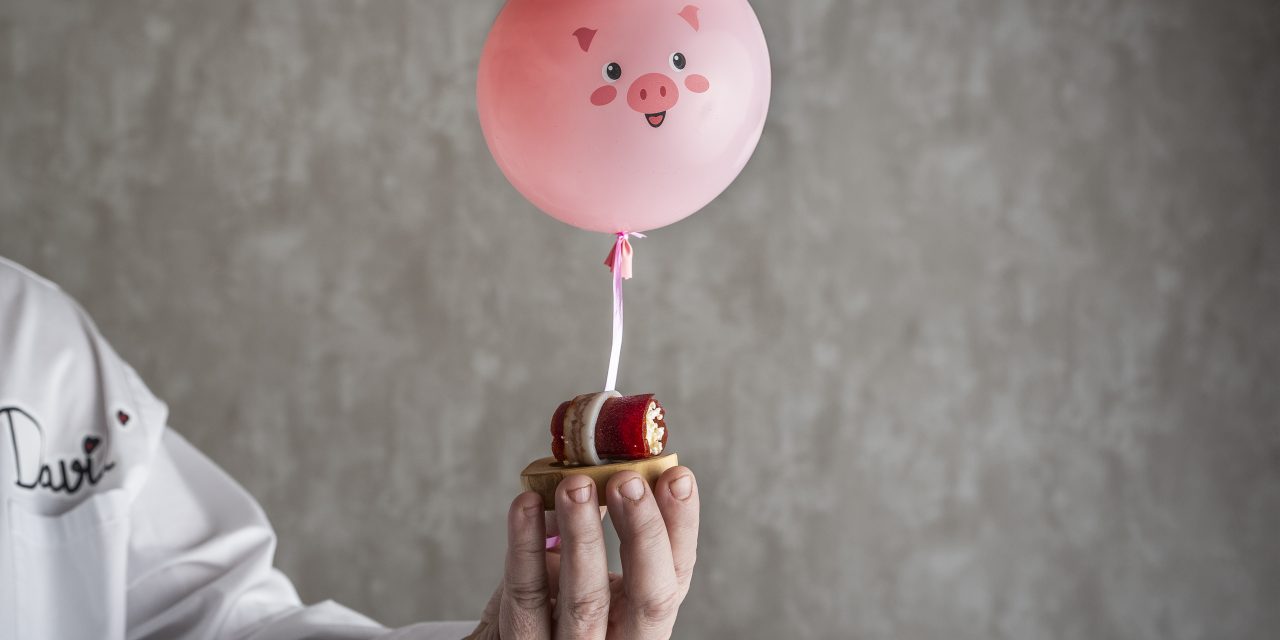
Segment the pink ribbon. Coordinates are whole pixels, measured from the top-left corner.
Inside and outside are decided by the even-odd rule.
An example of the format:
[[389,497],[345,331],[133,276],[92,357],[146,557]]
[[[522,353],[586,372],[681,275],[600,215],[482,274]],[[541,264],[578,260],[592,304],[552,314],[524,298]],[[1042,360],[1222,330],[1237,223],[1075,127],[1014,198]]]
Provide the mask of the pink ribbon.
[[605,391],[615,391],[624,326],[623,280],[632,279],[633,250],[628,237],[646,238],[642,233],[620,232],[616,234],[615,244],[604,263],[613,273],[613,331],[611,353]]

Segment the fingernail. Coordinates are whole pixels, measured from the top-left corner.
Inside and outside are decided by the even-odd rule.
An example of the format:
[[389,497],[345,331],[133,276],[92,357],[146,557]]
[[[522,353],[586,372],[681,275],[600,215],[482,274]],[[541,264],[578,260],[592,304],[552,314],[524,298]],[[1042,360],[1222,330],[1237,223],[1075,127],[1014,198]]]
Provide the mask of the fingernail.
[[631,478],[623,483],[619,488],[621,495],[632,501],[639,501],[644,495],[644,491],[643,482],[638,478]]
[[686,500],[691,496],[692,490],[692,482],[690,476],[684,475],[672,481],[669,485],[669,489],[672,495],[679,500]]
[[572,501],[579,504],[583,504],[587,502],[591,493],[591,485],[587,485],[576,489],[570,490],[567,492]]

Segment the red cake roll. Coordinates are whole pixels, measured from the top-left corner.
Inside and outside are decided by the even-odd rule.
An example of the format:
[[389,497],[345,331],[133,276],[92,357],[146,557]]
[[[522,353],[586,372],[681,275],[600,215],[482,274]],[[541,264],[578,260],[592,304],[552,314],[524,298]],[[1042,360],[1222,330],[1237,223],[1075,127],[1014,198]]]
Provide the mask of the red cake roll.
[[557,461],[570,465],[599,465],[611,460],[638,460],[660,455],[666,447],[667,435],[664,410],[652,394],[623,397],[615,391],[582,395],[561,404],[554,413],[551,423],[552,451]]

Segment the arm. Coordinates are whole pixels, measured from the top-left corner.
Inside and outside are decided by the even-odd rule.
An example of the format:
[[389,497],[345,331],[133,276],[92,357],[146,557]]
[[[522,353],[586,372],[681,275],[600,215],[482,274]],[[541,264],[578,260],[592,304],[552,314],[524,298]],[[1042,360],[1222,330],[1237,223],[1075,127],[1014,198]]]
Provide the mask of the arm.
[[128,638],[208,637],[265,640],[308,638],[339,640],[406,638],[455,640],[468,633],[472,624],[423,624],[392,632],[365,617],[330,601],[304,607],[287,577],[272,566],[276,537],[265,515],[253,498],[223,471],[170,428],[164,431],[146,482],[132,506],[128,562]]
[[213,638],[293,639],[460,638],[467,632],[447,625],[421,625],[394,632],[332,602],[303,607],[290,581],[272,566],[276,537],[254,498],[168,426],[168,410],[102,336],[88,315],[55,285],[0,256],[0,462],[0,637]]

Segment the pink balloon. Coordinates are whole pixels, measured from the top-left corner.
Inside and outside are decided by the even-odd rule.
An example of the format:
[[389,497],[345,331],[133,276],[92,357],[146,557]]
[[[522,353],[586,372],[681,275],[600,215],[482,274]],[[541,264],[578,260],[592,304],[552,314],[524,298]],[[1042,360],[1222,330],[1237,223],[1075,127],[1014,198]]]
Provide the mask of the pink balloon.
[[588,230],[607,233],[648,231],[677,222],[707,205],[734,180],[752,154],[762,132],[770,96],[771,73],[766,42],[755,14],[746,0],[586,0],[509,0],[494,24],[481,57],[478,80],[478,111],[488,147],[507,178],[532,203],[558,220]]

